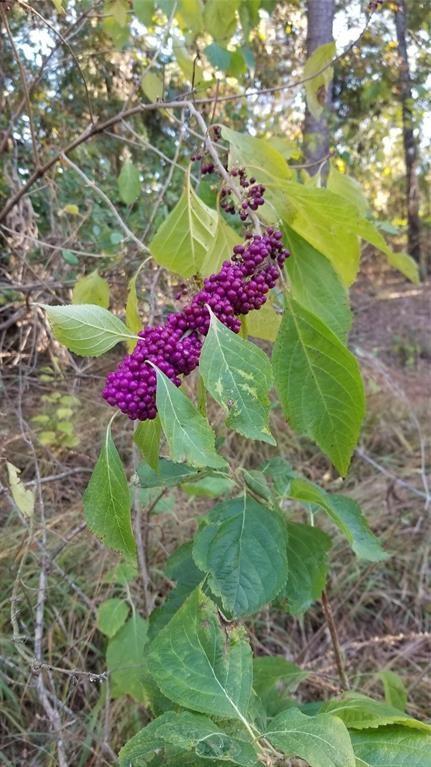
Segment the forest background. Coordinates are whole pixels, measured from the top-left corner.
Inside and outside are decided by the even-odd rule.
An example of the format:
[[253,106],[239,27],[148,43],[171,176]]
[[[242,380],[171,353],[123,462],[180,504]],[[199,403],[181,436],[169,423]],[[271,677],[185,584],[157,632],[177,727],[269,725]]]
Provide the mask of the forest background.
[[[276,431],[283,455],[305,475],[360,501],[372,528],[392,555],[383,565],[354,561],[345,540],[337,538],[328,593],[351,686],[376,696],[384,690],[377,671],[397,671],[409,695],[409,712],[420,718],[430,717],[431,689],[428,677],[431,644],[429,574],[429,454],[431,201],[430,192],[430,63],[431,8],[427,2],[277,2],[273,0],[141,0],[0,2],[0,236],[1,240],[0,351],[2,363],[2,456],[13,468],[2,467],[0,578],[0,761],[6,765],[56,765],[59,722],[68,765],[112,765],[119,748],[146,720],[145,706],[132,695],[110,696],[106,672],[106,638],[98,628],[98,605],[123,589],[138,609],[145,611],[140,582],[118,572],[118,558],[89,532],[82,520],[82,495],[94,465],[109,415],[100,394],[105,376],[120,357],[118,349],[98,361],[74,356],[54,339],[41,304],[94,302],[133,319],[136,329],[174,308],[184,280],[166,273],[148,254],[148,244],[180,198],[188,165],[200,200],[215,205],[215,180],[192,159],[202,148],[202,125],[192,117],[196,109],[205,121],[269,140],[306,185],[324,185],[358,204],[393,249],[389,260],[371,244],[363,244],[360,276],[351,291],[354,318],[350,342],[364,372],[368,399],[366,421],[348,478],[342,482],[325,457],[307,440],[280,423]],[[282,654],[309,672],[299,688],[304,702],[338,691],[336,658],[319,601],[303,617],[265,609],[247,625],[256,652]],[[189,535],[212,499],[190,487],[162,493],[149,491],[140,498],[150,539],[153,592],[161,599],[171,582],[163,574],[165,559]],[[255,447],[232,434],[223,447],[247,469],[256,469]],[[134,462],[126,448],[131,426],[117,418],[114,438],[132,473]],[[323,44],[322,58],[305,64]],[[330,214],[322,223],[330,238]],[[258,459],[271,456],[265,444]]]

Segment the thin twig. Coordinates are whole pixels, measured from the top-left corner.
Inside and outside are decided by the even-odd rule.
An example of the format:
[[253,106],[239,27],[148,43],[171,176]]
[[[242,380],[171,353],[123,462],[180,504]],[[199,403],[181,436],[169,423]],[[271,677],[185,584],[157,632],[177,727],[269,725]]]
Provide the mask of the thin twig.
[[350,686],[346,674],[342,658],[341,649],[336,626],[330,604],[328,599],[326,590],[323,590],[321,600],[324,613],[330,634],[333,648],[336,665],[342,688],[347,691]]

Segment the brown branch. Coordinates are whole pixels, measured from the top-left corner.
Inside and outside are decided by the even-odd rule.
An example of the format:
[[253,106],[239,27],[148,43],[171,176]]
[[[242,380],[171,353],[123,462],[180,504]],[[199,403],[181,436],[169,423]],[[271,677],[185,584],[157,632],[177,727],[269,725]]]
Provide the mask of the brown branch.
[[347,691],[350,686],[346,674],[342,657],[338,634],[332,611],[326,591],[324,590],[321,598],[323,610],[330,634],[332,643],[335,661],[342,688]]

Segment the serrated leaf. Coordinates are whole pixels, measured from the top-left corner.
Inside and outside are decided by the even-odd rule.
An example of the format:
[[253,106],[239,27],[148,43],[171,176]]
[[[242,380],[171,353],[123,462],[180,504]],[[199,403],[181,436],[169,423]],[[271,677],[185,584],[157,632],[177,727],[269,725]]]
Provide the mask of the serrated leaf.
[[196,194],[190,184],[190,176],[188,175],[185,189],[178,203],[162,224],[149,245],[150,251],[155,260],[162,266],[184,277],[190,277],[201,272],[209,253],[212,249],[218,226],[218,214],[206,205]]
[[147,26],[151,26],[152,19],[155,9],[155,4],[154,0],[133,0],[133,9],[136,16],[140,22]]
[[365,695],[354,692],[350,692],[345,694],[341,700],[328,701],[324,706],[324,710],[341,719],[349,729],[359,729],[378,728],[385,725],[397,724],[407,728],[420,730],[431,733],[431,725],[417,720],[385,702],[374,700]]
[[199,712],[219,717],[234,718],[244,721],[250,698],[252,682],[252,660],[251,651],[241,629],[231,629],[228,633],[220,627],[216,607],[198,588],[191,594],[171,620],[159,633],[151,644],[148,660],[152,675],[163,693],[175,703]]
[[253,687],[265,707],[268,716],[274,716],[287,707],[289,700],[289,694],[295,692],[299,684],[309,676],[308,672],[301,669],[294,663],[278,656],[256,657],[253,662]]
[[71,351],[82,356],[91,356],[98,357],[112,348],[121,341],[132,339],[133,336],[119,318],[102,308],[91,304],[56,306],[42,305],[46,312],[55,337]]
[[336,194],[347,199],[354,205],[361,216],[365,216],[369,209],[369,205],[366,199],[362,188],[358,181],[349,175],[339,172],[333,162],[331,162],[327,182],[327,188]]
[[328,259],[320,253],[308,242],[289,227],[285,225],[284,230],[291,257],[287,259],[286,266],[291,286],[291,295],[300,304],[322,320],[337,336],[345,344],[352,322],[352,314],[349,306],[347,290]]
[[222,136],[230,144],[229,167],[238,164],[246,167],[249,174],[256,177],[259,182],[273,184],[282,180],[286,181],[292,178],[292,172],[282,154],[274,147],[270,141],[243,134],[223,126],[222,131]]
[[[126,306],[126,323],[129,330],[136,336],[142,328],[142,323],[139,312],[138,302],[136,288],[136,282],[138,274],[137,272],[130,280],[128,284],[128,290]],[[134,348],[137,342],[137,338],[129,342],[128,345],[129,351],[133,351]]]
[[358,232],[361,237],[376,247],[377,249],[385,254],[388,262],[391,266],[399,271],[416,285],[420,283],[419,269],[418,265],[411,256],[403,252],[394,252],[387,244],[384,238],[372,222],[363,218],[358,222]]
[[84,514],[88,526],[106,545],[121,552],[129,557],[135,555],[136,547],[131,524],[131,498],[125,471],[111,434],[111,425],[109,423],[97,462],[83,496]]
[[333,78],[333,68],[330,64],[334,58],[336,53],[335,42],[330,42],[322,45],[315,49],[305,63],[303,74],[304,78],[310,78],[305,83],[308,109],[315,118],[319,119],[327,103],[328,91]]
[[147,622],[136,613],[129,619],[109,641],[106,656],[107,667],[110,674],[111,687],[113,698],[125,694],[131,695],[135,700],[145,702],[147,695],[145,687],[147,660],[145,656],[145,649],[148,642],[147,634],[148,628]]
[[164,373],[157,369],[157,381],[156,402],[162,428],[167,440],[172,458],[175,462],[186,462],[195,467],[223,468],[227,466],[226,461],[215,452],[215,434],[206,420],[198,411],[187,397],[170,380]]
[[156,472],[158,468],[161,436],[161,426],[159,417],[154,419],[140,422],[135,430],[133,439],[144,457],[151,468]]
[[164,90],[164,85],[163,81],[156,73],[152,72],[147,72],[144,76],[141,81],[141,86],[144,93],[148,98],[152,102],[162,99]]
[[270,404],[268,392],[272,384],[271,366],[267,357],[261,349],[232,332],[217,319],[209,309],[211,316],[210,327],[202,349],[200,361],[200,372],[206,388],[212,396],[229,413],[225,423],[231,428],[248,438],[261,440],[270,444],[275,444],[268,425]]
[[222,3],[218,0],[206,0],[204,8],[204,20],[205,30],[218,42],[227,43],[235,32],[237,24],[236,13],[239,6],[239,0],[232,0]]
[[228,501],[213,508],[207,518],[207,524],[201,528],[195,537],[193,549],[193,556],[197,565],[203,572],[208,574],[208,584],[215,595],[221,597],[225,610],[234,618],[254,613],[277,596],[286,581],[288,574],[286,551],[286,536],[284,523],[277,513],[270,510],[251,498],[245,496]]
[[210,245],[201,268],[201,272],[204,277],[219,271],[223,261],[231,258],[234,246],[240,243],[241,239],[237,233],[219,216],[214,240]]
[[232,491],[235,486],[235,482],[226,476],[208,476],[196,481],[182,484],[181,489],[190,495],[201,497],[219,497]]
[[254,494],[272,503],[272,493],[265,476],[263,472],[258,470],[251,470],[243,469],[242,472],[243,478],[246,485]]
[[168,623],[191,593],[203,580],[203,574],[197,567],[193,559],[192,552],[192,540],[180,546],[169,558],[166,563],[165,570],[166,577],[176,582],[176,586],[169,592],[163,603],[152,611],[150,618],[150,625],[149,634],[152,639]]
[[381,546],[378,540],[371,531],[358,503],[349,497],[340,494],[328,493],[317,485],[304,478],[294,477],[291,482],[287,492],[290,497],[308,503],[317,505],[324,509],[328,515],[346,537],[358,558],[376,562],[385,560],[388,556]]
[[299,615],[305,612],[313,602],[319,599],[325,586],[329,568],[328,553],[331,546],[331,540],[325,533],[317,528],[307,525],[288,522],[287,527],[287,557],[289,565],[289,573],[287,582],[281,595],[287,599],[288,612],[294,615]]
[[96,305],[106,309],[108,308],[110,300],[110,291],[108,282],[100,276],[97,270],[94,271],[78,280],[73,288],[72,297],[72,304],[79,305],[85,304]]
[[394,726],[386,726],[378,729],[352,732],[351,737],[353,747],[357,760],[357,767],[429,767],[431,748],[431,735],[421,731],[410,730],[404,727]]
[[151,467],[144,464],[139,465],[137,471],[141,486],[146,488],[155,487],[173,487],[200,475],[195,468],[184,464],[180,464],[161,458],[157,470],[152,469]]
[[228,734],[208,718],[199,714],[184,711],[178,713],[170,711],[154,720],[134,736],[121,750],[119,756],[119,767],[129,767],[134,763],[145,764],[151,761],[155,753],[169,746],[178,749],[178,764],[183,764],[181,757],[183,752],[193,752],[198,756],[202,756],[206,759],[218,759],[246,767],[254,767],[258,765],[256,753],[251,743]]
[[319,714],[315,716],[307,716],[298,709],[292,708],[280,713],[270,722],[270,730],[264,734],[271,744],[288,756],[296,756],[302,758],[312,767],[355,767],[355,759],[348,731],[345,726],[339,719],[328,714]]
[[274,342],[277,336],[281,322],[281,314],[277,313],[272,302],[269,298],[266,303],[257,311],[253,311],[244,317],[245,328],[248,335],[267,341]]
[[129,205],[133,204],[140,194],[141,186],[139,171],[135,165],[130,160],[126,160],[123,164],[118,179],[118,185],[120,197],[125,204]]
[[327,455],[342,475],[347,472],[352,454],[358,440],[365,409],[364,390],[358,363],[351,353],[322,321],[293,300],[288,300],[273,353],[273,366],[275,382],[284,411],[292,427],[300,433],[314,440]]
[[377,673],[376,676],[381,680],[383,684],[386,703],[404,712],[407,704],[407,691],[401,677],[396,673],[390,670],[384,670]]
[[102,633],[111,638],[116,634],[126,621],[129,611],[129,606],[124,600],[117,598],[110,598],[99,605],[97,612],[97,627]]
[[35,496],[34,491],[25,488],[19,476],[20,470],[13,464],[8,461],[6,463],[7,467],[9,484],[13,499],[17,507],[25,517],[29,518],[33,516],[35,500]]

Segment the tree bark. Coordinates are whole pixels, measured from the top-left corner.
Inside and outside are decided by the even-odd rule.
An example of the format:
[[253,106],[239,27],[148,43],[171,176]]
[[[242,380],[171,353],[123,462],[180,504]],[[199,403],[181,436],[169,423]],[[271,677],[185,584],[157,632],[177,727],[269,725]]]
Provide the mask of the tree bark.
[[[317,120],[306,107],[304,126],[304,155],[307,164],[311,164],[308,171],[312,176],[322,168],[324,176],[327,169],[328,163],[323,160],[329,155],[330,137],[328,118],[328,113],[332,104],[332,86],[327,89],[325,101],[325,109]],[[307,0],[307,31],[306,48],[307,58],[320,46],[333,41],[333,34],[334,0]]]
[[404,155],[406,172],[406,201],[408,228],[408,252],[417,262],[421,262],[420,228],[419,207],[419,192],[417,174],[418,151],[414,131],[414,123],[412,107],[411,78],[406,39],[407,24],[405,0],[399,0],[397,10],[395,14],[395,22],[399,55],[399,80],[400,98],[402,110],[402,120]]

